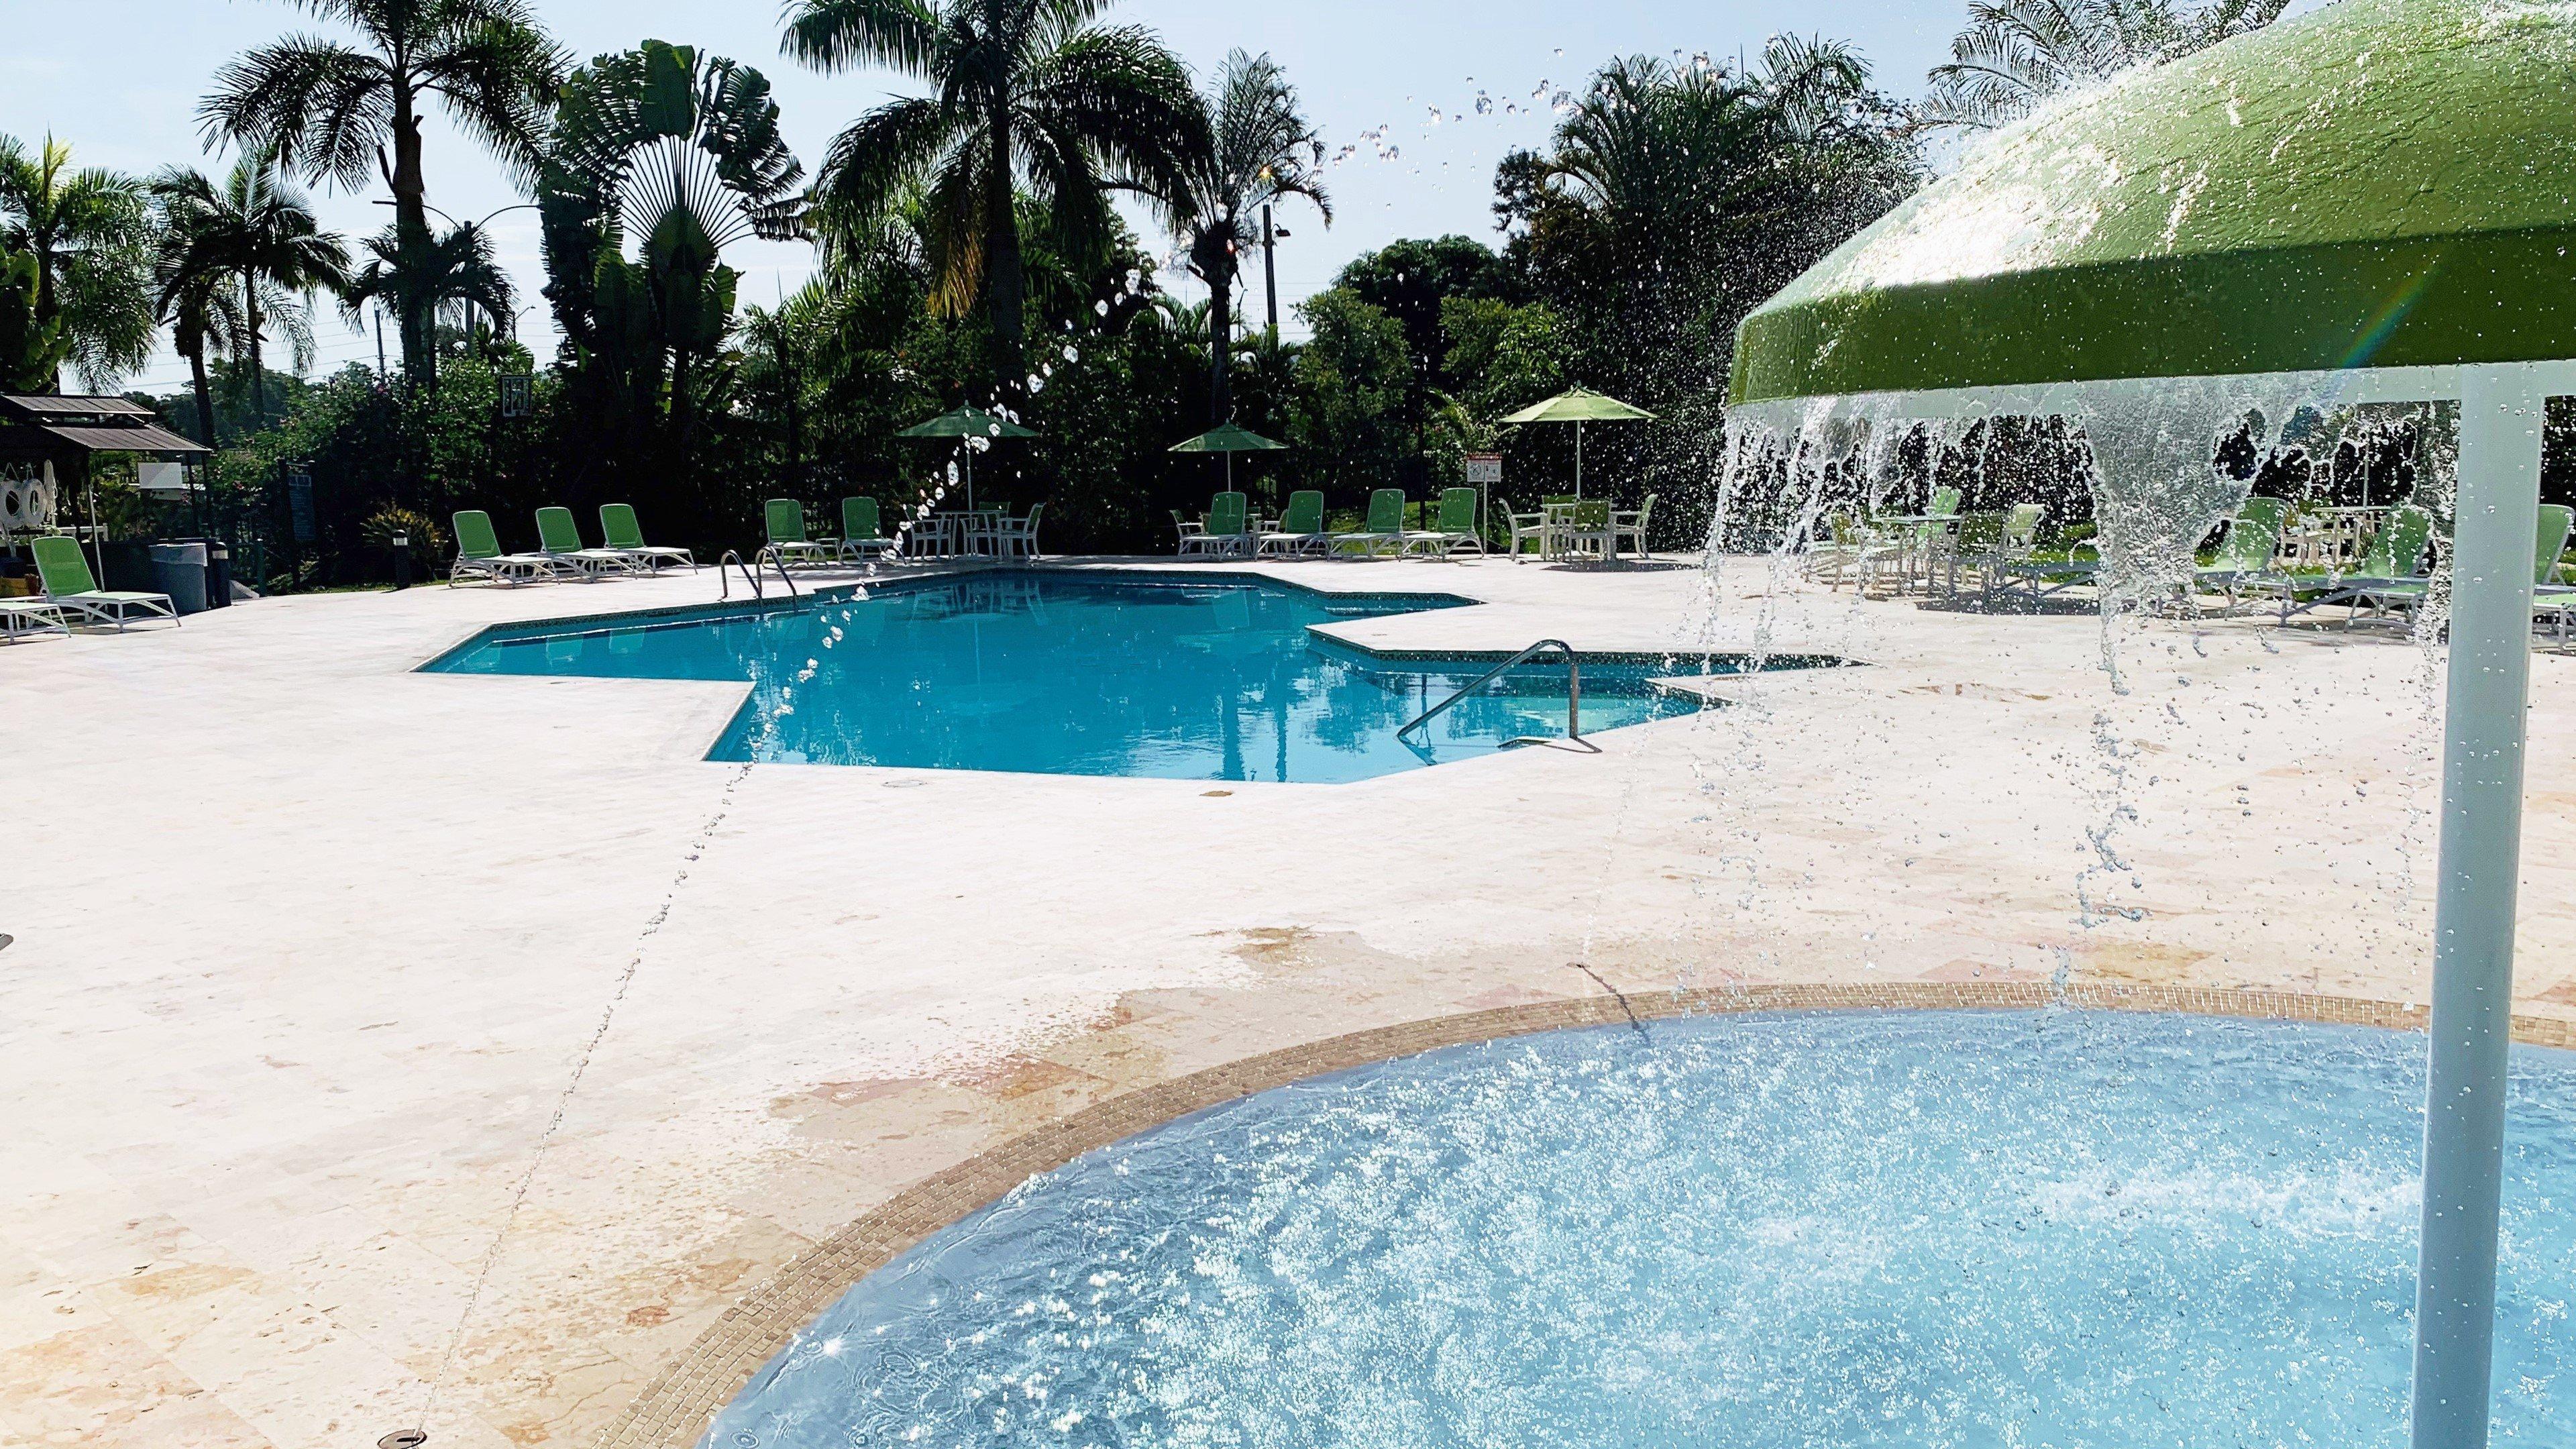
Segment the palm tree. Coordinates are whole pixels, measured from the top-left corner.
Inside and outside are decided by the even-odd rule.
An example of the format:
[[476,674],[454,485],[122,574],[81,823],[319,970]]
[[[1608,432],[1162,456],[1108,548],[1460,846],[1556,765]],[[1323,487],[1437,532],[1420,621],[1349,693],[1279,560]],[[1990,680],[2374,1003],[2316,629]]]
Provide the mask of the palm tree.
[[1931,128],[1992,129],[2020,119],[2050,95],[2097,85],[2122,71],[2172,60],[2233,36],[2265,27],[2281,14],[2288,0],[2215,0],[2200,9],[2181,9],[2171,0],[1971,0],[1969,27],[1953,39],[1953,60],[1930,71],[1931,89],[1920,109],[1921,124]]
[[1112,228],[1106,193],[1112,176],[1133,178],[1156,195],[1180,195],[1189,158],[1207,151],[1204,121],[1183,66],[1146,29],[1093,25],[1109,0],[793,0],[782,48],[827,73],[882,63],[927,80],[933,95],[895,100],[867,113],[833,140],[817,181],[818,220],[827,230],[862,229],[917,188],[923,194],[935,283],[931,304],[944,315],[961,315],[982,300],[1003,353],[1003,377],[1018,382],[1025,288],[1017,190],[1025,185],[1059,234],[1058,247],[1067,257],[1096,254]]
[[1313,202],[1329,226],[1333,212],[1317,173],[1325,145],[1298,109],[1297,96],[1281,68],[1266,53],[1255,58],[1238,49],[1228,54],[1211,94],[1204,99],[1210,145],[1186,165],[1182,190],[1163,199],[1176,236],[1185,246],[1190,271],[1209,287],[1212,421],[1223,424],[1231,415],[1232,291],[1243,253],[1260,242],[1256,220],[1265,207],[1293,195]]
[[70,147],[49,137],[33,154],[14,139],[0,136],[0,249],[31,253],[38,267],[34,320],[39,327],[59,326],[73,364],[93,391],[110,387],[118,375],[142,366],[152,352],[150,210],[142,184],[129,177],[95,168],[73,170]]
[[177,255],[169,259],[159,306],[165,311],[200,274],[229,276],[239,290],[238,353],[250,368],[256,429],[269,421],[262,350],[264,329],[272,322],[286,330],[299,372],[311,364],[310,302],[317,290],[337,291],[349,283],[348,251],[338,236],[323,230],[306,193],[279,174],[273,156],[257,152],[239,159],[220,187],[195,169],[172,167],[156,176],[151,187],[158,200]]
[[[352,326],[360,325],[369,304],[381,305],[398,316],[414,316],[434,322],[444,304],[461,303],[477,307],[496,319],[515,315],[515,293],[509,274],[497,263],[488,237],[477,223],[455,225],[443,237],[424,234],[416,240],[407,238],[399,224],[365,241],[372,258],[340,291],[343,313]],[[427,386],[436,384],[434,347],[425,353],[416,371],[407,357],[407,374]]]
[[[538,144],[563,68],[562,57],[537,23],[527,0],[297,0],[308,12],[358,31],[363,47],[300,34],[251,50],[218,70],[215,91],[199,108],[210,138],[228,139],[247,153],[271,153],[286,172],[357,188],[378,172],[393,195],[397,253],[426,256],[432,248],[422,158],[423,110],[434,97],[454,123],[496,151],[526,181],[535,177]],[[397,310],[407,376],[433,376],[433,318],[425,311]]]
[[170,329],[174,350],[190,364],[192,389],[199,423],[199,441],[210,447],[220,446],[206,363],[209,355],[239,356],[243,351],[242,295],[229,268],[209,264],[195,243],[193,210],[174,206],[166,196],[161,201],[161,222],[156,240],[154,308],[157,320]]

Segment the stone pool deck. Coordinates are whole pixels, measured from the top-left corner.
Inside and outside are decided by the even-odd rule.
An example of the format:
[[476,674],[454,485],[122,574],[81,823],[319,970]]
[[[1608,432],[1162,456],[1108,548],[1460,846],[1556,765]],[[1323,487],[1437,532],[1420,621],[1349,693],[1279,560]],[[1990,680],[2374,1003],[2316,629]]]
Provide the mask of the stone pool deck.
[[[743,694],[730,684],[419,675],[414,667],[487,623],[711,602],[716,575],[515,590],[438,590],[266,600],[161,629],[0,647],[14,865],[0,903],[0,1268],[0,1443],[360,1447],[425,1419],[433,1447],[686,1443],[692,1408],[730,1392],[694,1344],[780,1310],[760,1289],[917,1183],[971,1179],[979,1155],[1218,1068],[1346,1039],[1469,1012],[1595,1018],[1678,987],[1761,1003],[2234,992],[2368,999],[2401,1021],[2428,962],[2434,749],[2421,654],[2385,631],[2152,623],[2119,642],[2124,693],[2102,671],[2103,629],[2088,615],[1990,616],[1852,600],[1734,561],[1718,572],[1393,562],[1260,565],[1313,588],[1457,592],[1484,606],[1364,621],[1339,632],[1379,649],[1511,649],[1552,634],[1590,651],[1770,647],[1868,663],[1731,683],[1726,708],[1600,736],[1601,754],[1536,748],[1345,786],[1266,785],[709,763],[701,758]],[[2546,1031],[2576,1020],[2576,658],[2536,655],[2519,1007]],[[586,1052],[583,1078],[532,1177],[533,1155]]]

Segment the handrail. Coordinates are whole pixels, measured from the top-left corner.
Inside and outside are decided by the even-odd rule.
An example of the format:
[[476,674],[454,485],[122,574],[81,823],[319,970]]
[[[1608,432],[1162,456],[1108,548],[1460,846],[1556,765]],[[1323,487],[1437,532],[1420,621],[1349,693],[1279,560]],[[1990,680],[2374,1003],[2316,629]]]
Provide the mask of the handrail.
[[[1400,728],[1396,733],[1399,741],[1492,680],[1544,650],[1554,648],[1563,654],[1567,665],[1568,717],[1566,739],[1582,743],[1579,727],[1580,676],[1578,656],[1568,643],[1558,639],[1544,639],[1524,648]],[[1501,747],[1549,743],[1549,737],[1525,736],[1504,741]]]
[[[754,564],[746,562],[737,550],[728,549],[718,562],[721,589],[719,601],[730,600],[730,575],[724,572],[728,563],[741,571],[755,600],[765,600],[765,588]],[[789,598],[797,597],[797,590],[782,561],[768,550],[763,550],[758,556],[759,562],[772,565],[786,587]]]

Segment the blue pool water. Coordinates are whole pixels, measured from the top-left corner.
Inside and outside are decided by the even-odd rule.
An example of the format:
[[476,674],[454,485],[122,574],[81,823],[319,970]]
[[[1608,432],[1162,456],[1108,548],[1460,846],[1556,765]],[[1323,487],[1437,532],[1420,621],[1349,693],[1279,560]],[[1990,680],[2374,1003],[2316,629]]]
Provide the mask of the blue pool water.
[[[1432,1053],[1240,1099],[1084,1157],[947,1229],[852,1288],[762,1371],[710,1428],[707,1449],[865,1449],[882,1445],[1240,1446],[1244,1449],[1682,1449],[2280,1446],[2397,1449],[2405,1442],[2423,1038],[2371,1030],[2119,1013],[2045,1012],[1810,1013],[1565,1032]],[[2518,1049],[2508,1150],[2496,1381],[2498,1443],[2576,1443],[2576,1056]]]
[[[493,632],[430,667],[451,672],[751,681],[755,689],[712,758],[1222,780],[1349,781],[1486,753],[1513,736],[1564,733],[1564,666],[1519,669],[1404,742],[1397,728],[1489,665],[1442,661],[1389,663],[1314,639],[1305,626],[1458,604],[1443,596],[1337,596],[1256,583],[1181,585],[1015,572],[883,589],[870,597],[632,625],[538,625]],[[1648,678],[1700,671],[1698,658],[1683,664],[1586,664],[1581,718],[1587,734],[1686,711],[1689,701],[1649,686]]]

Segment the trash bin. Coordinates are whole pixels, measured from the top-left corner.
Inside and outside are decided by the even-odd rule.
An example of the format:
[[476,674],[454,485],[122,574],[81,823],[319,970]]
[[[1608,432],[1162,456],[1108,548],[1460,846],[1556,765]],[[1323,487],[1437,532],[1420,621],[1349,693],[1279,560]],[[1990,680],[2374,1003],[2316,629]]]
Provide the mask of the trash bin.
[[150,545],[150,557],[154,591],[168,595],[180,616],[202,612],[208,608],[207,596],[209,573],[206,544],[200,543],[162,543]]
[[219,538],[182,537],[169,540],[172,544],[201,546],[205,554],[207,576],[204,584],[205,608],[226,608],[231,601],[231,582],[228,546]]

